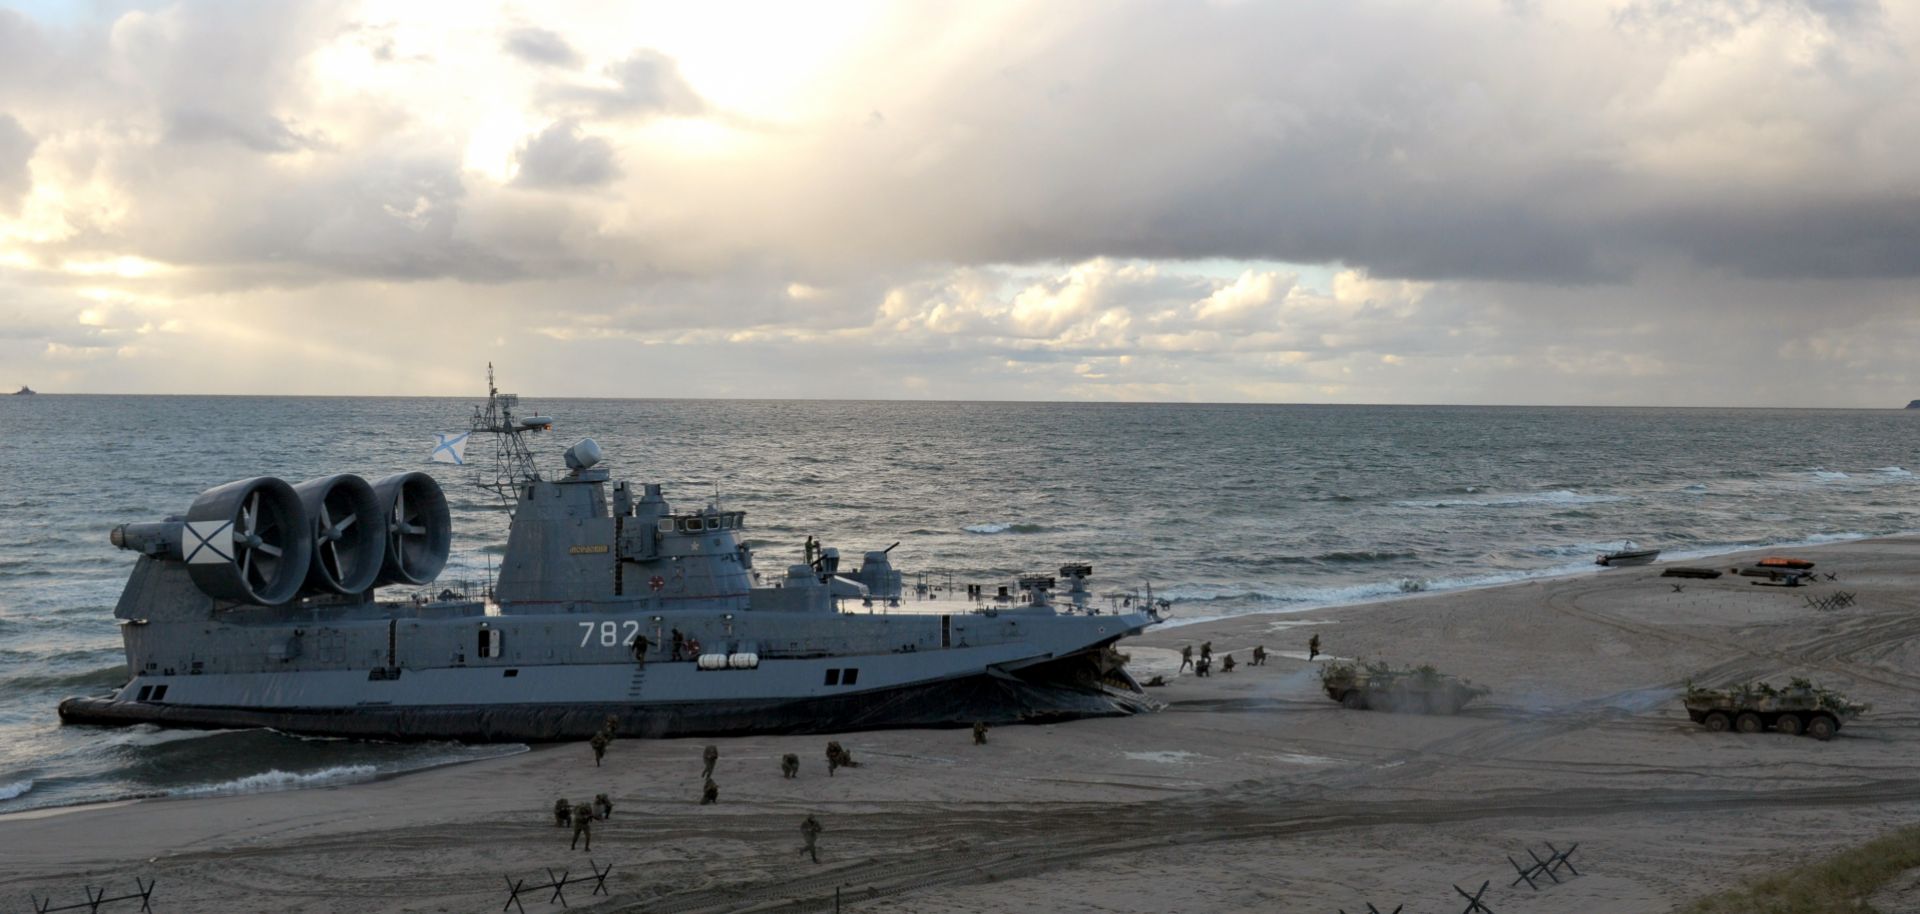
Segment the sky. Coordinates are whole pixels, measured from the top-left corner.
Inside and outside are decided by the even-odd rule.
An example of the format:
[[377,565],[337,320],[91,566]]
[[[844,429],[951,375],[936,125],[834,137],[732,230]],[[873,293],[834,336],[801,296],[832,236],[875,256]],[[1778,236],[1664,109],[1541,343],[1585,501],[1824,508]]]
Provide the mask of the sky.
[[0,383],[60,392],[476,395],[492,361],[505,388],[541,396],[886,398],[1329,403],[1901,407],[1920,386],[1920,4],[1801,0],[1291,0],[1284,2],[652,3],[0,2]]

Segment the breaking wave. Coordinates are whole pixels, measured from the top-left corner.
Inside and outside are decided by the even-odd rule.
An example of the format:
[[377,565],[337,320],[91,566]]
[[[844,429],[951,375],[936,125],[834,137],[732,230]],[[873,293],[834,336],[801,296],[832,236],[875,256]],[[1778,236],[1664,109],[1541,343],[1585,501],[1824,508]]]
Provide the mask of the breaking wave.
[[967,526],[963,528],[966,532],[987,535],[1006,533],[1014,533],[1018,534],[1042,532],[1046,528],[1041,525],[1029,523],[981,523]]
[[35,781],[31,779],[25,779],[0,785],[0,801],[10,800],[25,795],[33,789]]
[[1508,507],[1541,505],[1558,506],[1592,504],[1624,501],[1625,496],[1581,494],[1568,489],[1543,492],[1494,495],[1483,498],[1448,498],[1428,500],[1411,500],[1395,502],[1396,506],[1419,508]]
[[276,769],[224,782],[175,789],[171,794],[179,796],[199,796],[256,793],[353,782],[371,779],[378,773],[376,767],[371,765],[341,765],[303,773],[288,772]]

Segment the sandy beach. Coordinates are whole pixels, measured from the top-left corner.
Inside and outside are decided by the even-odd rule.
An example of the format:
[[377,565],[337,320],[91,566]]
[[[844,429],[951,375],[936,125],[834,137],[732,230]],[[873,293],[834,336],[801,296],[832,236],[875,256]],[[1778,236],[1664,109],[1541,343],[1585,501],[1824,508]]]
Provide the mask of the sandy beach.
[[[572,907],[653,912],[834,910],[881,912],[1068,912],[1269,911],[1460,910],[1452,885],[1479,888],[1497,912],[1654,912],[1920,818],[1920,538],[1888,538],[1793,550],[1839,578],[1796,589],[1754,586],[1749,578],[1672,582],[1655,565],[1295,614],[1246,616],[1159,629],[1123,645],[1139,678],[1168,674],[1158,714],[995,729],[982,747],[963,729],[853,733],[838,737],[864,765],[827,776],[823,736],[718,739],[720,804],[698,806],[702,740],[616,741],[600,769],[583,743],[341,788],[158,801],[0,818],[0,906],[29,911],[28,894],[76,902],[83,884],[130,890],[135,877],[158,879],[155,911],[499,911],[508,875],[544,882],[546,869],[614,863],[608,898],[569,888]],[[1676,697],[1687,680],[1713,685],[1800,675],[1874,705],[1830,743],[1776,734],[1711,734],[1688,720]],[[1304,648],[1314,633],[1331,656],[1433,665],[1493,690],[1461,715],[1438,717],[1345,710],[1324,696]],[[550,824],[555,797],[585,798],[610,793],[616,811],[593,830],[593,853],[567,850],[568,832]],[[1269,664],[1201,678],[1174,675],[1180,645],[1208,640],[1243,663],[1256,643],[1274,652]],[[1546,846],[1580,844],[1564,883],[1514,887],[1508,859]],[[824,824],[819,865],[802,858],[799,822],[811,812]],[[1821,612],[1805,597],[1853,591],[1852,607]],[[778,761],[788,751],[803,760],[799,779],[781,779]],[[528,910],[552,910],[543,891],[525,901]],[[1688,562],[1729,568],[1740,556]]]

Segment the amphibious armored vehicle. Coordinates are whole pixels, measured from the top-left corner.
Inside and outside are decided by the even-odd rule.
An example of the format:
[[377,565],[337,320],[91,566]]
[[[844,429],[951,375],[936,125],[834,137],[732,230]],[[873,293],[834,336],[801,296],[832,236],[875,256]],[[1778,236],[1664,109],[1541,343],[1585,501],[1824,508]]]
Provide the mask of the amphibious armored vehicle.
[[1762,682],[1715,689],[1689,686],[1684,697],[1684,704],[1691,719],[1713,732],[1761,733],[1769,728],[1788,735],[1806,735],[1822,741],[1830,740],[1844,724],[1870,709],[1868,705],[1851,701],[1838,693],[1814,686],[1809,680],[1795,677],[1784,689]]
[[1485,695],[1489,690],[1439,672],[1430,666],[1396,670],[1387,663],[1360,664],[1333,662],[1323,665],[1321,672],[1322,686],[1327,695],[1349,709],[1431,714],[1455,714],[1475,698]]
[[[528,439],[553,423],[544,416],[515,417],[516,397],[493,390],[467,433],[496,440],[496,474],[482,483],[506,500],[512,523],[496,581],[478,591],[434,586],[452,542],[448,501],[434,476],[414,471],[371,481],[343,473],[293,485],[263,476],[209,488],[179,517],[117,527],[112,544],[139,555],[117,607],[131,679],[111,694],[67,699],[59,712],[68,723],[277,728],[288,732],[391,739],[550,740],[586,738],[615,716],[621,735],[826,731],[901,726],[955,725],[1132,713],[1153,708],[1110,647],[1160,620],[1168,604],[1151,599],[1103,610],[1090,600],[1091,565],[1074,563],[996,589],[970,584],[967,597],[902,586],[887,550],[867,551],[857,569],[843,566],[837,550],[808,539],[802,560],[766,576],[743,537],[747,514],[713,504],[686,511],[669,505],[661,485],[613,482],[591,437],[567,449],[565,475],[548,479],[537,468]],[[463,464],[461,436],[443,436],[435,455]]]

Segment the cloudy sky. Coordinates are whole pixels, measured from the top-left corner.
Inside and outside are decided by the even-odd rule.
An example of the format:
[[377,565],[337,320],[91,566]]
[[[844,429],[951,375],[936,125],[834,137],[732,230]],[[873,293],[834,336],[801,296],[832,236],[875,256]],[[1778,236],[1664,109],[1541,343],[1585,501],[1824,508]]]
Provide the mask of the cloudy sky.
[[66,392],[474,394],[491,359],[507,387],[547,395],[1898,407],[1920,389],[1920,4],[1802,0],[1531,0],[1204,2],[446,4],[0,2],[0,382]]

